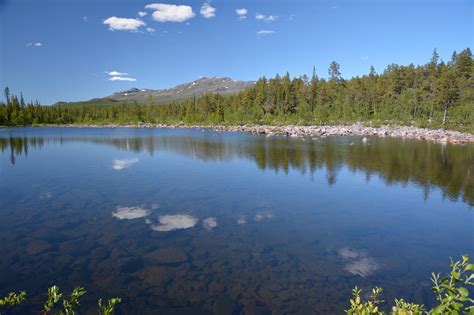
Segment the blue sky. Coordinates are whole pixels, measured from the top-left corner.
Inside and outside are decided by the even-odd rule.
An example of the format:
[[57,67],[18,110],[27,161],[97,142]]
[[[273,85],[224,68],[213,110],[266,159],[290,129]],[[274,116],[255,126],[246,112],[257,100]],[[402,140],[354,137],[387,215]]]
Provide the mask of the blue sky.
[[[326,77],[329,63],[334,59],[340,64],[343,77],[366,74],[371,64],[380,72],[390,63],[419,64],[427,62],[434,48],[438,49],[442,59],[448,60],[454,50],[459,51],[474,44],[474,0],[403,0],[343,1],[223,0],[201,1],[83,0],[0,0],[0,87],[9,86],[13,93],[23,92],[26,99],[37,99],[43,104],[90,99],[133,87],[146,88],[165,88],[194,80],[201,76],[225,76],[241,80],[254,80],[263,75],[269,77],[289,71],[292,76],[310,74],[314,65],[319,76]],[[108,75],[113,71],[126,74]]]

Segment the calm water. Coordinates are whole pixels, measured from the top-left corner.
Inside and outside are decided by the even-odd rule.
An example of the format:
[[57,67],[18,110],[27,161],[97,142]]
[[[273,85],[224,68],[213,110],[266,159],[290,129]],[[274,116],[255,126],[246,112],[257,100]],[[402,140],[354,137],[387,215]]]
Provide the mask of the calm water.
[[55,283],[66,290],[77,284],[89,290],[82,304],[92,312],[97,297],[122,296],[121,314],[240,314],[290,314],[339,313],[345,310],[353,285],[367,289],[377,285],[385,288],[384,299],[390,301],[396,296],[428,304],[433,303],[429,276],[432,271],[447,271],[449,256],[474,255],[474,146],[443,145],[411,140],[370,138],[366,144],[358,137],[335,137],[315,139],[298,139],[196,130],[164,129],[107,129],[24,128],[0,130],[0,296],[12,290],[27,290],[39,310],[47,287]]

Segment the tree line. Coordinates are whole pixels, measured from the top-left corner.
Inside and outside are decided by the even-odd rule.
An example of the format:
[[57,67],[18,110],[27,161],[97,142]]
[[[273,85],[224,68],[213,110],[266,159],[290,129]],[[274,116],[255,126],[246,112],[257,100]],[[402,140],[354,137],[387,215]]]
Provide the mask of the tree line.
[[459,53],[454,52],[450,60],[446,62],[441,60],[435,49],[428,64],[416,66],[412,64],[407,66],[391,64],[382,72],[378,74],[372,66],[368,74],[347,79],[342,78],[340,65],[334,61],[330,65],[327,79],[318,77],[314,68],[311,78],[305,75],[293,78],[287,73],[283,76],[278,75],[270,79],[263,77],[258,80],[255,85],[233,95],[207,94],[181,102],[166,104],[154,104],[152,98],[147,104],[100,104],[92,102],[76,104],[72,103],[49,106],[41,106],[38,102],[26,104],[22,96],[11,96],[8,88],[5,89],[5,103],[0,104],[0,125],[8,126],[54,124],[101,124],[110,123],[125,124],[148,123],[176,124],[180,123],[189,124],[325,124],[361,122],[390,123],[434,128],[441,127],[474,132],[474,62],[471,50],[467,48]]

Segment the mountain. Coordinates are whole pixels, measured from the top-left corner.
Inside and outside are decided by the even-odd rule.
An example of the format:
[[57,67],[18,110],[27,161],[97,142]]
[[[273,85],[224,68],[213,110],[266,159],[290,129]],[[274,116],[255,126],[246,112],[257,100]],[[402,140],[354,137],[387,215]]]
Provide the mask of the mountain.
[[57,105],[74,104],[102,104],[125,103],[147,103],[160,104],[183,101],[195,96],[197,97],[207,93],[217,93],[227,95],[237,93],[255,84],[255,81],[241,81],[235,80],[225,77],[202,77],[192,82],[183,84],[167,89],[143,89],[133,88],[125,91],[121,91],[105,97],[92,99],[88,101],[69,103],[63,102],[57,103]]

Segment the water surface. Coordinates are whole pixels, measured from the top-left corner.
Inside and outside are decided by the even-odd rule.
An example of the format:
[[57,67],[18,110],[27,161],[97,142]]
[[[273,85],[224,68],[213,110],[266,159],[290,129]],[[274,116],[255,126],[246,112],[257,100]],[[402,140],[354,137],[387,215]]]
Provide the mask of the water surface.
[[352,288],[356,285],[365,289],[381,285],[385,290],[384,299],[390,301],[398,297],[429,305],[433,303],[429,278],[431,271],[447,271],[450,256],[474,254],[473,215],[474,195],[474,145],[444,145],[413,140],[370,138],[366,143],[359,137],[337,137],[296,139],[189,129],[0,128],[0,296],[12,290],[27,290],[37,309],[41,308],[46,288],[54,283],[67,290],[76,285],[86,286],[88,293],[83,302],[86,309],[93,309],[97,298],[119,296],[124,300],[119,310],[123,314],[154,313],[173,314],[287,314],[340,313],[347,307]]

